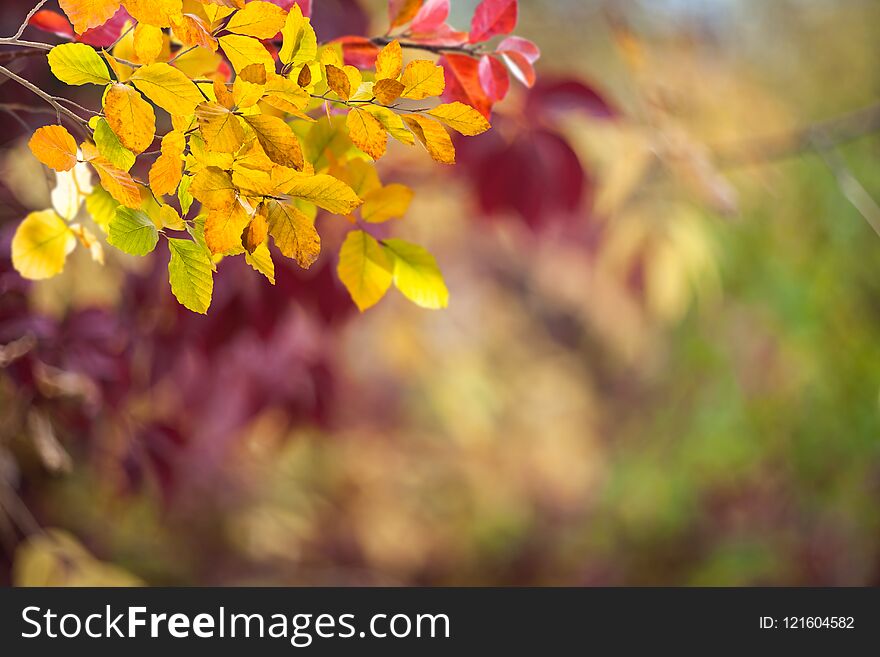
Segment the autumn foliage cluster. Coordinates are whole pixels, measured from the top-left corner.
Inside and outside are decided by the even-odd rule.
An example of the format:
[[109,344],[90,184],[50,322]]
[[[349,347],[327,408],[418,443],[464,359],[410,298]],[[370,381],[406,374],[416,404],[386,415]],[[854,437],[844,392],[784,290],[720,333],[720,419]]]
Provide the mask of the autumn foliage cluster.
[[316,219],[320,211],[340,216],[352,225],[339,253],[338,276],[361,311],[378,303],[392,286],[424,308],[445,308],[449,295],[434,257],[422,247],[400,239],[376,239],[369,226],[404,217],[414,194],[406,185],[382,183],[373,163],[385,155],[390,138],[409,146],[420,143],[437,163],[455,164],[455,147],[449,131],[472,137],[489,130],[492,105],[506,97],[511,75],[530,87],[536,81],[533,66],[540,53],[533,43],[511,35],[517,20],[517,0],[484,0],[475,11],[469,33],[448,26],[449,0],[390,0],[389,30],[382,38],[346,37],[321,45],[310,20],[310,1],[218,0],[60,0],[65,16],[46,10],[30,12],[29,23],[68,41],[54,46],[7,38],[6,45],[46,48],[51,71],[64,85],[96,87],[94,109],[46,96],[57,114],[57,123],[39,128],[28,141],[33,155],[56,173],[56,192],[68,199],[65,207],[30,213],[21,223],[12,242],[13,266],[27,279],[46,279],[62,272],[67,256],[79,244],[102,262],[104,243],[134,256],[147,256],[164,237],[169,248],[169,284],[178,301],[193,312],[206,313],[211,305],[214,274],[224,258],[241,257],[274,285],[276,252],[309,269],[322,251]]

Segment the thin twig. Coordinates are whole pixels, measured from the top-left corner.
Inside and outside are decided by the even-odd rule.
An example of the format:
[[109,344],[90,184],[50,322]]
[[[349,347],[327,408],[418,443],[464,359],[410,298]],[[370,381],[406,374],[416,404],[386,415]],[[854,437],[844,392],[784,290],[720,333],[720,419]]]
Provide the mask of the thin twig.
[[378,47],[383,47],[396,40],[399,42],[402,48],[407,49],[421,50],[435,54],[455,53],[476,56],[483,54],[483,52],[479,47],[471,45],[450,46],[426,44],[398,39],[391,37],[376,37],[370,40],[372,44]]

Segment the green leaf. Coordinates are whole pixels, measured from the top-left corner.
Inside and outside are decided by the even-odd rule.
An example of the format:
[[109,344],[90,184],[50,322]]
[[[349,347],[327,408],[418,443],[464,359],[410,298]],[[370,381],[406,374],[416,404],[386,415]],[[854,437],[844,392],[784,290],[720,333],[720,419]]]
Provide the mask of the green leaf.
[[181,214],[184,218],[188,214],[193,202],[193,196],[188,192],[193,180],[193,177],[188,175],[184,175],[179,185],[177,193],[181,208]]
[[115,217],[116,210],[120,207],[119,202],[114,199],[104,188],[99,185],[95,185],[92,192],[86,197],[85,202],[86,208],[95,223],[106,233],[109,229],[109,225]]
[[379,302],[387,292],[392,282],[392,261],[376,240],[364,231],[352,231],[348,235],[341,249],[337,271],[340,279],[348,290],[353,300],[362,312]]
[[68,43],[56,46],[49,52],[48,59],[50,67],[56,78],[65,83],[71,85],[95,84],[102,85],[109,84],[112,80],[106,64],[97,52],[91,47],[82,43]]
[[153,251],[158,241],[158,232],[155,224],[144,211],[131,209],[120,205],[109,225],[108,243],[126,253],[137,256],[144,256]]
[[422,247],[397,239],[389,239],[382,242],[387,254],[393,258],[393,281],[395,286],[409,299],[418,306],[429,309],[439,309],[447,307],[449,294],[441,273],[433,256]]
[[207,252],[199,245],[192,241],[184,239],[168,239],[171,256],[168,268],[170,285],[173,293],[179,302],[189,310],[205,315],[211,303],[213,289],[212,262]]
[[98,118],[94,122],[94,140],[99,152],[115,166],[124,171],[129,171],[134,164],[136,160],[135,154],[124,146],[111,128],[108,122],[103,118]]
[[245,260],[253,269],[266,277],[272,285],[275,285],[275,274],[274,263],[271,256],[271,253],[267,245],[264,243],[257,246],[253,253],[249,253],[245,252]]

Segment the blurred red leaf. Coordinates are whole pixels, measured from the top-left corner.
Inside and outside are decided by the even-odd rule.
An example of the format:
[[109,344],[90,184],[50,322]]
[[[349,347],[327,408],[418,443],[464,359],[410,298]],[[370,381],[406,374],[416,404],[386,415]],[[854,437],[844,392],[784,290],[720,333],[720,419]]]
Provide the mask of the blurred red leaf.
[[413,33],[430,33],[445,24],[449,14],[449,0],[427,0],[413,19],[410,28]]
[[485,54],[480,60],[478,68],[478,72],[480,83],[488,98],[493,102],[499,102],[505,98],[509,90],[510,82],[508,73],[503,63],[494,57]]
[[576,111],[583,112],[594,118],[610,120],[618,118],[621,114],[608,100],[591,86],[577,80],[569,79],[542,79],[534,88],[529,95],[526,106],[526,113],[529,117],[542,115],[548,118],[555,118],[558,114]]
[[380,49],[367,38],[355,36],[338,38],[336,42],[341,44],[345,64],[355,66],[359,68],[374,68]]
[[477,6],[473,19],[469,39],[471,43],[476,43],[486,41],[494,36],[508,34],[515,29],[518,16],[518,0],[484,0]]
[[536,81],[536,73],[533,64],[522,54],[514,51],[511,51],[501,54],[513,75],[523,84],[529,88],[533,87]]
[[446,87],[443,97],[447,102],[460,101],[475,108],[488,118],[491,114],[492,102],[483,89],[479,75],[479,65],[477,60],[465,55],[447,54],[437,62],[444,67],[446,79]]
[[435,46],[458,46],[467,42],[469,35],[465,32],[458,31],[445,23],[435,28],[433,32],[425,34],[413,34],[409,40],[416,43]]
[[514,52],[520,53],[528,61],[533,64],[539,59],[541,54],[540,50],[536,44],[529,40],[518,36],[510,36],[501,41],[496,48],[497,53]]
[[67,38],[74,38],[74,33],[72,27],[66,17],[57,12],[46,10],[40,10],[29,21],[29,25],[48,33]]
[[389,20],[392,28],[398,27],[410,22],[416,15],[422,6],[424,0],[389,0]]

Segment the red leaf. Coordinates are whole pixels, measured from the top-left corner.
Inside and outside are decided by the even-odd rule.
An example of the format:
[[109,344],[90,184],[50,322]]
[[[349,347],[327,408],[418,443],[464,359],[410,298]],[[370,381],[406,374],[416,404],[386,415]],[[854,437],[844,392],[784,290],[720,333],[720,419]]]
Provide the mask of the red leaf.
[[594,118],[614,120],[620,116],[620,111],[591,86],[574,79],[551,79],[542,81],[535,86],[528,98],[525,111],[529,115],[542,115],[553,119],[558,114],[575,111],[581,111]]
[[494,57],[488,55],[484,55],[479,62],[478,70],[478,74],[482,89],[485,91],[487,97],[493,102],[499,102],[505,98],[509,90],[510,82],[507,70],[502,63]]
[[294,4],[298,4],[302,12],[305,17],[309,17],[311,14],[312,4],[312,0],[267,0],[270,2],[280,7],[286,11],[289,11]]
[[530,88],[535,84],[536,78],[535,70],[533,65],[525,56],[518,52],[513,51],[509,51],[501,54],[514,76],[523,84]]
[[509,34],[515,29],[518,16],[518,0],[483,0],[477,7],[473,18],[469,39],[471,43],[485,42],[493,36]]
[[491,114],[492,102],[483,90],[479,77],[477,60],[465,55],[447,54],[437,62],[444,67],[446,80],[446,87],[443,97],[447,102],[460,101],[475,108],[488,118]]
[[444,24],[434,29],[433,33],[425,34],[414,34],[409,40],[413,42],[426,45],[451,47],[452,46],[458,46],[467,43],[468,37],[468,33],[458,31],[446,24]]
[[95,47],[104,48],[113,44],[119,37],[122,33],[125,23],[133,20],[129,13],[122,7],[110,19],[101,26],[88,30],[79,37],[79,41]]
[[361,68],[374,68],[380,49],[369,40],[363,37],[353,36],[338,38],[336,42],[341,43],[343,52],[344,62],[347,65],[351,65]]
[[398,27],[410,22],[416,15],[419,11],[424,1],[425,0],[389,0],[389,20],[392,28]]
[[506,38],[499,43],[496,49],[497,53],[512,52],[517,52],[524,56],[529,62],[533,64],[540,58],[541,52],[537,45],[531,41],[517,36],[512,36]]
[[72,27],[66,17],[56,12],[48,10],[39,10],[29,21],[29,25],[45,32],[69,39],[74,37],[74,33]]
[[427,0],[413,19],[411,25],[411,31],[415,33],[427,34],[432,32],[446,23],[450,11],[449,0]]

